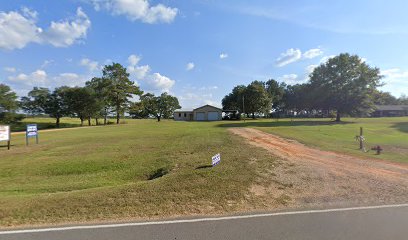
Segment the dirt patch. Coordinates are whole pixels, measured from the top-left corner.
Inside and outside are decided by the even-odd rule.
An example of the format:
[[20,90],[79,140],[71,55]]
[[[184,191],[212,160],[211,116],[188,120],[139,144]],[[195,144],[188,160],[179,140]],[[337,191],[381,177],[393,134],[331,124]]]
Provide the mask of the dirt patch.
[[276,167],[270,173],[266,172],[261,174],[256,187],[252,186],[250,190],[253,194],[264,196],[269,193],[271,200],[276,200],[284,193],[286,198],[291,200],[291,206],[344,206],[362,204],[402,203],[408,202],[408,164],[400,164],[378,160],[364,159],[342,154],[311,148],[293,140],[289,140],[251,128],[230,128],[231,132],[247,139],[250,144],[263,148],[282,159],[283,163]]

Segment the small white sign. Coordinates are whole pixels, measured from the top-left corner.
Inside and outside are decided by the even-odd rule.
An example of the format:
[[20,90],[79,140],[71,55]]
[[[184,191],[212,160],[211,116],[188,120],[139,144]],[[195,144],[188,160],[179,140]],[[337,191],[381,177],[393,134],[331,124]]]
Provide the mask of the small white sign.
[[27,124],[26,135],[28,137],[36,137],[38,134],[37,124],[29,124],[28,126]]
[[4,125],[0,126],[0,141],[10,141],[10,126],[7,126]]
[[212,157],[212,166],[214,166],[220,163],[221,159],[220,153],[217,154]]

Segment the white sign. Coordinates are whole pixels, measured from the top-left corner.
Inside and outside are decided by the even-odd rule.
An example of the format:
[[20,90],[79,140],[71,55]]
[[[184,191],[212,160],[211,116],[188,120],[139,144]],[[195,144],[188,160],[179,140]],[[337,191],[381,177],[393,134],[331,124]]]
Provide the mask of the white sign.
[[212,166],[214,166],[220,163],[221,159],[220,153],[217,154],[212,157]]
[[0,126],[0,141],[10,141],[10,126],[7,126],[4,125]]
[[30,124],[26,126],[28,127],[27,128],[26,133],[27,137],[33,137],[37,136],[38,133],[37,124]]

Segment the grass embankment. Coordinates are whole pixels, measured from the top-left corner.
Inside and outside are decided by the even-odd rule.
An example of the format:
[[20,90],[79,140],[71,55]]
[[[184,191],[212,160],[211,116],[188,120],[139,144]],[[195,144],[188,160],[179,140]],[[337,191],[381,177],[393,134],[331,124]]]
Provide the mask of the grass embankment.
[[[226,127],[253,127],[263,131],[279,135],[288,138],[297,140],[305,144],[327,150],[359,156],[408,163],[408,117],[397,117],[393,118],[344,118],[342,122],[338,123],[325,119],[304,119],[254,120],[248,120],[245,122],[222,123],[221,126]],[[359,134],[359,128],[363,126],[364,136],[366,140],[365,145],[367,150],[372,148],[373,146],[380,145],[384,150],[381,155],[376,155],[376,151],[372,150],[366,153],[359,150],[359,143],[355,140],[355,136]]]
[[[218,123],[206,123],[163,121],[159,123],[153,120],[129,120],[127,124],[40,133],[40,144],[26,147],[24,135],[13,135],[12,148],[8,152],[5,147],[0,147],[0,226],[28,224],[43,224],[84,221],[162,217],[186,214],[201,214],[230,212],[244,210],[247,206],[256,207],[258,203],[249,190],[251,185],[255,183],[261,171],[273,169],[277,161],[265,151],[250,146],[241,139],[228,133],[225,128],[216,127]],[[211,156],[220,152],[222,157],[221,164],[213,168],[207,166],[211,163]],[[277,203],[284,204],[280,199],[276,199]]]

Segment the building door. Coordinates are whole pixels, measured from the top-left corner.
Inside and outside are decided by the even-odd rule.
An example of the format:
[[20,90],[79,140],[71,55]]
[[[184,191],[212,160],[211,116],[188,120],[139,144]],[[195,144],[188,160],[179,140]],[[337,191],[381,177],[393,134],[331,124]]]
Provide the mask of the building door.
[[208,112],[208,121],[215,121],[219,120],[219,113],[217,112]]
[[196,120],[199,121],[204,121],[205,119],[205,112],[197,112],[196,115]]

